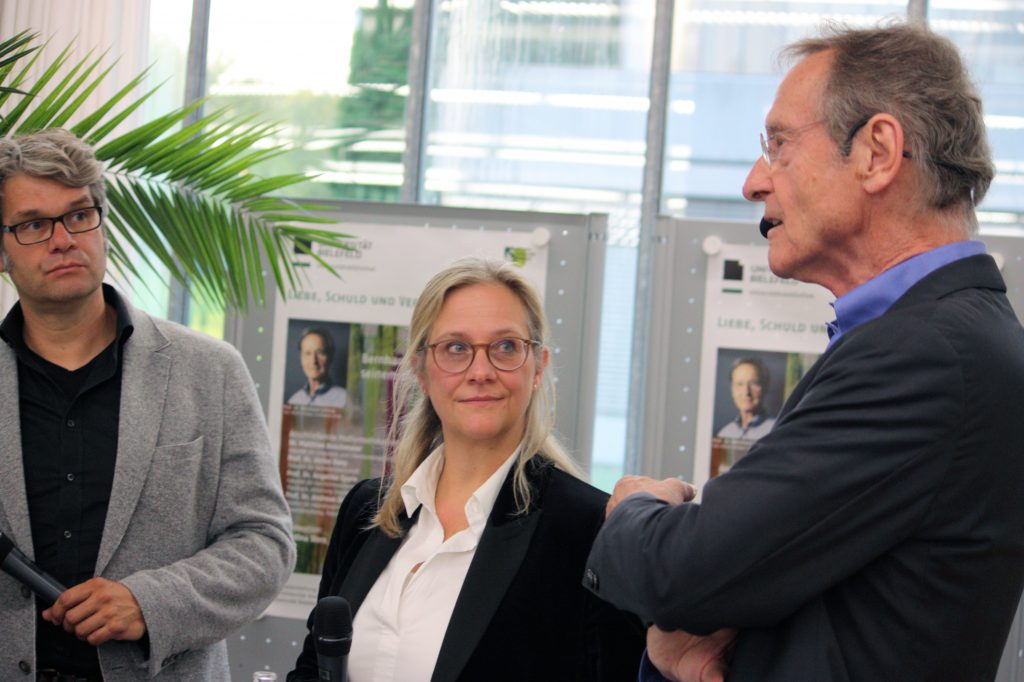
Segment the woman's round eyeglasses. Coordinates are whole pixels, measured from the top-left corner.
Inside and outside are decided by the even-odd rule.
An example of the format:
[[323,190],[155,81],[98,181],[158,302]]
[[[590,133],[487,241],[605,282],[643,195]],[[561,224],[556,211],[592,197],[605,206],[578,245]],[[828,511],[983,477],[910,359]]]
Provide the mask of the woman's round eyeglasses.
[[531,347],[541,345],[538,341],[513,337],[497,339],[490,343],[474,344],[452,339],[426,345],[424,348],[430,350],[437,365],[442,371],[454,374],[466,371],[472,364],[479,348],[484,348],[489,362],[496,369],[502,371],[515,371],[525,364]]

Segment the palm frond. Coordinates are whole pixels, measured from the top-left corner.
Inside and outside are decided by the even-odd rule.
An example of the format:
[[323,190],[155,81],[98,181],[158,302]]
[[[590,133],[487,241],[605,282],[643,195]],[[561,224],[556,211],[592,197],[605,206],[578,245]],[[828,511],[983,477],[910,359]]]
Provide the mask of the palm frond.
[[294,253],[306,253],[336,274],[307,244],[346,248],[349,236],[314,226],[335,222],[317,213],[325,207],[269,195],[308,180],[302,173],[259,178],[251,172],[252,166],[286,152],[282,146],[265,143],[279,132],[278,126],[218,110],[187,124],[201,102],[194,102],[128,131],[116,132],[126,119],[151,96],[155,89],[138,94],[146,72],[138,75],[94,111],[84,111],[84,103],[110,75],[112,66],[103,67],[107,55],[89,55],[71,62],[71,44],[49,61],[40,75],[29,83],[28,73],[42,56],[36,35],[26,32],[0,42],[0,105],[14,104],[0,123],[0,135],[23,134],[48,127],[65,126],[92,145],[107,169],[110,257],[116,271],[136,279],[142,271],[166,272],[186,286],[190,293],[205,302],[242,310],[265,301],[264,271],[270,272],[277,290],[283,293],[302,287],[302,278],[293,261]]

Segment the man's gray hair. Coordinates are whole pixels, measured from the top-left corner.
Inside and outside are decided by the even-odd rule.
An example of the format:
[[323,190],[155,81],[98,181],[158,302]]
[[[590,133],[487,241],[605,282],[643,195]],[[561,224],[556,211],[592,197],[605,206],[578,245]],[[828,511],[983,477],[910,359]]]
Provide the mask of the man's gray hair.
[[[4,197],[3,189],[7,178],[22,174],[33,177],[50,179],[72,188],[88,187],[94,205],[105,206],[105,185],[102,165],[95,157],[95,152],[91,146],[66,130],[54,128],[12,138],[0,138],[0,214],[2,214]],[[2,253],[2,240],[0,240],[0,253]]]
[[954,44],[924,27],[902,23],[856,30],[837,24],[827,24],[821,36],[798,41],[785,48],[783,57],[799,58],[830,50],[833,60],[822,103],[822,113],[830,135],[845,155],[850,154],[849,132],[873,114],[889,113],[899,120],[917,174],[920,197],[931,208],[940,210],[957,205],[962,206],[970,230],[977,229],[974,207],[984,198],[995,172],[986,135],[981,99]]

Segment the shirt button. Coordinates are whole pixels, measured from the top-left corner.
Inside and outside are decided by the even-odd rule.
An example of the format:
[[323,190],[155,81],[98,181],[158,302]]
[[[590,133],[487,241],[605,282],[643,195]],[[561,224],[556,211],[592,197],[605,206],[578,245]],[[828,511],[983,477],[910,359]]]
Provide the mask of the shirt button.
[[26,660],[21,660],[18,664],[19,669],[24,673],[27,674],[31,673],[32,669],[30,664]]
[[68,419],[67,422],[67,426],[70,428],[74,428],[76,423],[74,419]]
[[73,533],[69,530],[65,530],[63,533],[64,538],[69,539],[71,538],[72,534]]
[[24,598],[32,598],[32,592],[30,588],[26,585],[22,585],[20,589],[21,593]]
[[74,481],[75,477],[74,473],[68,473],[66,478],[70,483],[70,481]]

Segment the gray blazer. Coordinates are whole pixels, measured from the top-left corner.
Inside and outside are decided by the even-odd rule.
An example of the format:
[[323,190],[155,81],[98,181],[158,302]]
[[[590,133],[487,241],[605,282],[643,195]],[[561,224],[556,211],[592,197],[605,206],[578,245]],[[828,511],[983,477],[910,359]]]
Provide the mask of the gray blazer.
[[[252,381],[238,352],[231,346],[129,307],[134,331],[124,346],[118,451],[110,501],[95,570],[96,575],[123,582],[137,598],[148,626],[149,659],[138,642],[109,642],[98,649],[104,679],[113,682],[154,678],[161,680],[230,680],[225,636],[258,616],[284,585],[295,559],[289,511],[283,495],[263,415]],[[12,349],[0,342],[0,527],[26,555],[33,555],[22,459],[16,361]],[[35,670],[35,613],[33,601],[10,576],[0,573],[0,680],[35,679],[24,674],[27,666]]]

